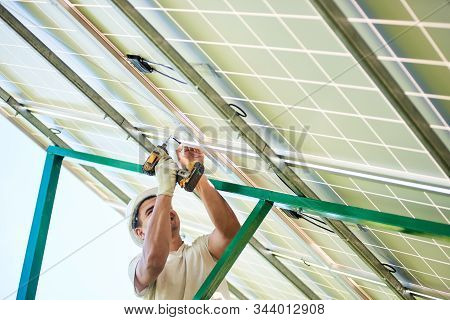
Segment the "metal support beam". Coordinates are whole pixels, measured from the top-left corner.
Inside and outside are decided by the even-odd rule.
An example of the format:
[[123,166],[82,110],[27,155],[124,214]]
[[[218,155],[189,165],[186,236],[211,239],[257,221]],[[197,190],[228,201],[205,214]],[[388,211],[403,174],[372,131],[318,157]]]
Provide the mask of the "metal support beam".
[[237,259],[272,207],[273,203],[265,200],[260,200],[233,239],[229,244],[220,258],[198,291],[193,298],[195,300],[201,300],[210,299],[213,294]]
[[248,300],[248,297],[244,295],[241,291],[232,284],[229,282],[227,282],[229,291],[233,294],[240,300]]
[[[116,7],[120,9],[124,15],[128,17],[136,26],[155,46],[158,50],[170,60],[173,64],[188,80],[210,104],[216,108],[229,122],[231,127],[241,134],[242,138],[259,154],[264,161],[270,165],[272,169],[283,182],[296,194],[300,196],[305,196],[314,199],[318,199],[318,197],[273,150],[234,110],[228,107],[228,104],[220,95],[170,44],[134,7],[132,4],[124,0],[112,0]],[[389,272],[369,249],[340,221],[325,219],[325,221],[349,246],[396,294],[400,299],[414,299],[394,276]]]
[[63,157],[55,154],[47,153],[40,187],[32,224],[28,242],[17,295],[17,300],[30,300],[35,298],[45,248],[52,210],[58,182]]
[[[29,111],[24,108],[19,102],[1,87],[0,88],[0,97],[12,108],[26,120],[38,130],[53,142],[56,146],[67,149],[71,149],[72,148],[59,137],[49,129],[37,118]],[[112,182],[95,168],[84,165],[80,165],[84,169],[98,181],[102,184],[118,198],[126,204],[129,202],[130,198]]]
[[275,256],[268,251],[259,241],[254,238],[252,238],[249,242],[253,247],[260,252],[265,259],[269,262],[282,274],[296,287],[300,289],[300,291],[304,293],[307,298],[315,300],[322,299],[313,291],[302,281],[284,264]]
[[372,52],[369,46],[340,9],[338,5],[333,0],[315,0],[310,2],[316,9],[354,57],[394,107],[445,173],[449,178],[450,174],[450,152],[445,145],[407,95],[387,69],[377,57],[376,52]]
[[[338,219],[352,223],[360,223],[398,231],[416,235],[448,239],[450,238],[450,225],[419,219],[415,219],[395,214],[377,211],[318,200],[306,198],[269,190],[241,185],[214,179],[209,179],[216,189],[222,191],[236,194],[261,200],[272,202],[278,207],[295,210],[298,209],[309,210],[314,214],[326,218]],[[79,160],[117,168],[133,172],[142,173],[141,165],[125,161],[113,159],[105,157],[52,146],[48,148],[48,153]]]

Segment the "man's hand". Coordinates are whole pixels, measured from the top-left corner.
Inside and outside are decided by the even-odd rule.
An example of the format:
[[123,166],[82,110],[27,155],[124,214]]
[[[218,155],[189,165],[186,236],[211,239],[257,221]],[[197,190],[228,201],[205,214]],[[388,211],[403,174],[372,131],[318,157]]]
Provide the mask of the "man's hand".
[[176,173],[178,168],[176,164],[171,157],[165,157],[160,159],[158,163],[155,168],[156,177],[158,182],[158,195],[162,195],[173,196],[176,184]]
[[189,170],[193,169],[191,167],[195,162],[199,162],[203,164],[204,160],[204,153],[200,149],[186,146],[180,144],[176,150],[176,153],[180,164],[181,164],[183,168],[187,168]]

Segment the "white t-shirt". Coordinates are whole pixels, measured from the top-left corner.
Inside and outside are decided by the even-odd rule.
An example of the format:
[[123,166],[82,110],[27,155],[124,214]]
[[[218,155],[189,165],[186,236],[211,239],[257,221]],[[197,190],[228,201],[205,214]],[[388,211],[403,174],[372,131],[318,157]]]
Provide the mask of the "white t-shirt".
[[[212,269],[215,265],[217,260],[211,255],[208,249],[208,235],[199,236],[191,245],[182,244],[178,250],[169,252],[169,254],[164,268],[155,281],[145,288],[139,293],[134,284],[135,273],[136,267],[141,256],[140,254],[133,258],[129,265],[129,276],[133,286],[135,294],[139,297],[150,300],[191,300],[194,296]],[[211,299],[230,299],[228,288],[225,280],[223,280],[212,297]]]

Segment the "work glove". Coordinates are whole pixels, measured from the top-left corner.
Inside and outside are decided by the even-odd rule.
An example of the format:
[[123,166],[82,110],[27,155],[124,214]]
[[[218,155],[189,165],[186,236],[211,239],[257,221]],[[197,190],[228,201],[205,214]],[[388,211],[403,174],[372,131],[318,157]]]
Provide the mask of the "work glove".
[[157,195],[164,195],[173,196],[176,184],[176,175],[178,167],[176,163],[174,162],[172,158],[168,157],[164,157],[159,160],[155,168],[155,172],[158,184],[158,191]]

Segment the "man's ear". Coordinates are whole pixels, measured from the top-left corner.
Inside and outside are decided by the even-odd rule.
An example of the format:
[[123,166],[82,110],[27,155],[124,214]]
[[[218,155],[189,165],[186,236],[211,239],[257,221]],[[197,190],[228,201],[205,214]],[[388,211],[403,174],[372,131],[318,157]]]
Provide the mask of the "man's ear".
[[145,236],[145,235],[141,227],[137,227],[134,231],[137,235],[137,236],[143,240],[144,240]]

